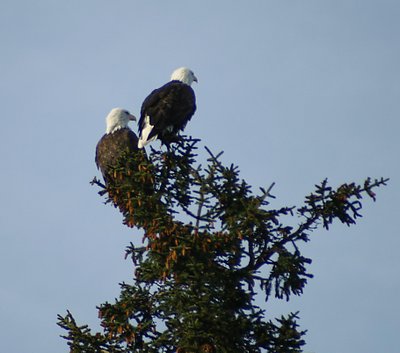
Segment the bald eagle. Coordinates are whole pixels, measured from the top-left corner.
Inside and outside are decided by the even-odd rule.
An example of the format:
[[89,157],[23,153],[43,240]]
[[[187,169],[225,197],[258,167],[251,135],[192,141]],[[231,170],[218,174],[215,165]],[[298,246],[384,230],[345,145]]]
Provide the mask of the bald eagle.
[[111,168],[116,166],[118,161],[125,152],[133,152],[138,150],[138,139],[136,135],[128,126],[129,121],[136,121],[136,117],[132,115],[126,110],[119,108],[113,108],[106,118],[106,132],[97,144],[95,160],[97,166],[100,170],[107,185],[112,180],[113,176],[111,170]]
[[179,131],[182,131],[195,112],[196,108],[196,101],[194,92],[190,85],[194,82],[198,81],[192,70],[182,67],[175,70],[171,76],[171,81],[159,88],[151,92],[144,101],[141,108],[141,116],[139,122],[139,138],[138,147],[142,148],[150,142],[158,138],[164,144],[168,146],[172,141],[176,140],[176,136]]

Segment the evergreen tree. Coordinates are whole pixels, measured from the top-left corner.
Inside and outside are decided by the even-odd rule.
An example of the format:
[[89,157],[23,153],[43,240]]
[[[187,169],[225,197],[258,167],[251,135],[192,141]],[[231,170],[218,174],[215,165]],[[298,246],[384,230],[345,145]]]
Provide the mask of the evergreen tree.
[[[114,169],[114,182],[105,186],[96,179],[92,182],[102,188],[101,193],[123,213],[124,224],[144,231],[143,246],[135,247],[132,243],[127,247],[126,256],[131,258],[135,267],[135,276],[131,284],[122,283],[120,297],[113,303],[104,303],[98,307],[103,333],[93,333],[87,325],[79,326],[70,312],[65,316],[59,316],[59,325],[67,331],[65,337],[72,353],[172,352],[187,353],[210,352],[233,353],[253,352],[288,353],[302,352],[305,331],[299,330],[297,312],[275,319],[267,318],[265,309],[255,305],[255,296],[262,293],[267,303],[271,297],[288,300],[293,295],[301,295],[308,279],[313,276],[306,269],[312,260],[301,255],[298,244],[308,241],[312,232],[320,225],[327,229],[336,219],[347,225],[354,224],[360,213],[362,196],[366,195],[375,200],[373,189],[386,183],[387,179],[373,180],[368,178],[361,186],[351,182],[333,190],[325,179],[306,199],[303,206],[274,209],[269,208],[270,188],[255,195],[249,185],[239,177],[239,170],[235,165],[224,166],[217,155],[206,149],[209,156],[207,166],[196,165],[198,139],[183,137],[166,152],[152,150],[148,157],[143,153],[124,157]],[[285,225],[288,216],[297,218],[298,226]]]

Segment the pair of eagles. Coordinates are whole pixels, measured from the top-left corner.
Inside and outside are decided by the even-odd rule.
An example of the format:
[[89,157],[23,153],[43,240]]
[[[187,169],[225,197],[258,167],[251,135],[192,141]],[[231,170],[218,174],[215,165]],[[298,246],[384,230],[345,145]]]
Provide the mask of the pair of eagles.
[[124,109],[118,108],[113,108],[106,118],[106,132],[96,146],[96,155],[95,159],[97,166],[101,171],[106,183],[109,176],[108,171],[118,160],[125,151],[133,152],[143,148],[146,144],[158,138],[164,144],[168,146],[175,139],[178,132],[184,129],[184,128],[193,115],[196,109],[195,94],[190,85],[198,80],[190,69],[182,67],[175,70],[171,76],[171,81],[150,93],[144,101],[141,108],[141,114],[138,125],[139,129],[139,139],[136,135],[128,126],[130,120],[136,121],[136,117]]

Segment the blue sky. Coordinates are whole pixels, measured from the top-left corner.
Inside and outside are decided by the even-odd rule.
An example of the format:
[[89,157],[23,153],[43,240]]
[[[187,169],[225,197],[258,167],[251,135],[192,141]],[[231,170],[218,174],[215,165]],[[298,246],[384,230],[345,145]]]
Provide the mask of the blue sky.
[[334,186],[349,181],[361,182],[367,177],[391,177],[390,185],[379,190],[377,203],[365,199],[362,219],[352,228],[336,223],[329,232],[318,231],[302,250],[314,260],[309,269],[314,275],[303,295],[288,302],[272,302],[268,308],[272,316],[300,310],[301,327],[308,330],[306,352],[333,353],[394,353],[398,351],[399,309],[397,303],[400,294],[398,216],[399,185],[400,41],[400,2],[387,0],[231,1],[188,1],[23,0],[3,0],[0,5],[0,90],[3,114],[0,141],[2,154],[0,232],[2,243],[0,250],[0,328],[3,352],[68,352],[67,344],[59,336],[62,332],[56,325],[56,315],[70,309],[80,323],[98,327],[96,305],[114,299],[119,293],[118,282],[129,281],[133,274],[130,262],[123,260],[124,248],[131,240],[141,241],[138,232],[124,227],[118,212],[103,202],[89,182],[97,172],[94,161],[94,148],[105,129],[105,117],[111,108],[121,106],[138,115],[143,100],[151,90],[166,82],[174,68],[184,65],[192,68],[200,82],[194,86],[199,108],[186,130],[216,152],[224,149],[223,162],[237,164],[244,178],[256,188],[276,182],[273,193],[277,198],[270,206],[299,205],[315,184],[327,177]]

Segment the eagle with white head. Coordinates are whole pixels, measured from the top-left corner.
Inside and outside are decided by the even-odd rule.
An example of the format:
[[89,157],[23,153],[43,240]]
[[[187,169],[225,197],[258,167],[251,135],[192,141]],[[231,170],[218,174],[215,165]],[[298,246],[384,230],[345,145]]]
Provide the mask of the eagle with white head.
[[125,152],[129,153],[138,151],[138,139],[135,133],[128,126],[129,121],[136,121],[136,117],[124,109],[114,107],[106,117],[106,132],[97,144],[96,148],[95,163],[102,173],[105,182],[108,183],[114,178],[110,170],[117,165],[118,160],[122,157]]
[[176,136],[178,132],[183,130],[196,111],[196,99],[191,84],[198,81],[192,70],[185,67],[177,68],[172,74],[170,82],[151,92],[144,101],[141,108],[141,116],[139,120],[139,135],[138,148],[142,148],[151,141],[158,139],[167,146],[176,140]]

